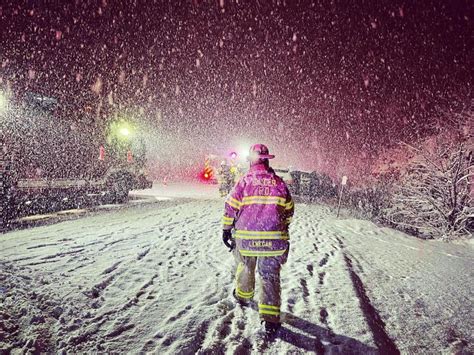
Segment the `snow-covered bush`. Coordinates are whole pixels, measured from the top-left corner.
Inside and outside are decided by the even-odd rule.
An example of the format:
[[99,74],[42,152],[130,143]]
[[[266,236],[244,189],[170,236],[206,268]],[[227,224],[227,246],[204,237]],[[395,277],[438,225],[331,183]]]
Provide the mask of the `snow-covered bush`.
[[327,174],[313,171],[314,172],[293,171],[290,173],[294,183],[289,186],[291,194],[307,199],[309,201],[323,200],[324,201],[335,199],[337,198],[337,188],[333,181]]
[[389,198],[392,185],[383,179],[384,183],[382,181],[375,182],[369,187],[354,189],[352,189],[345,193],[348,197],[343,197],[343,204],[352,210],[352,211],[356,216],[369,219],[375,222],[384,222],[385,220],[384,212],[389,202]]
[[472,181],[474,172],[473,164],[474,160],[472,147],[467,144],[469,140],[456,143],[447,143],[434,140],[430,142],[426,142],[418,148],[410,147],[414,154],[414,159],[408,164],[407,168],[394,187],[389,206],[385,208],[384,213],[390,222],[399,228],[410,231],[427,238],[435,238],[450,239],[462,236],[468,236],[472,235],[474,212],[472,205],[473,189]]

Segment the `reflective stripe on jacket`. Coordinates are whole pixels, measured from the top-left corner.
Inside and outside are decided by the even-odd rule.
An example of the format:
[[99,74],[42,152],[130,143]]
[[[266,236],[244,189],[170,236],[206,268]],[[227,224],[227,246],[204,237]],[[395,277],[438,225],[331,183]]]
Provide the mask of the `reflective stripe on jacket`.
[[285,182],[278,176],[274,172],[271,168],[267,169],[264,165],[254,165],[238,182],[227,198],[225,204],[225,211],[222,221],[224,229],[236,229],[235,237],[240,253],[245,256],[278,256],[283,254],[288,247],[289,234],[288,227],[294,212],[294,204]]

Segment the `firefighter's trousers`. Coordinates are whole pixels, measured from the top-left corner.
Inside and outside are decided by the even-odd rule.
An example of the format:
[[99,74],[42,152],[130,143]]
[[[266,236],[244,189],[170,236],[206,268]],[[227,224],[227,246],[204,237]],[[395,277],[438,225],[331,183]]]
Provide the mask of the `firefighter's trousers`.
[[282,256],[262,257],[255,257],[243,256],[237,251],[235,254],[238,259],[238,263],[236,273],[236,296],[240,299],[247,301],[253,298],[255,289],[255,272],[256,266],[260,277],[260,287],[258,308],[261,319],[266,321],[280,323],[281,290],[280,281],[280,273],[282,265],[286,262],[288,255],[288,249]]

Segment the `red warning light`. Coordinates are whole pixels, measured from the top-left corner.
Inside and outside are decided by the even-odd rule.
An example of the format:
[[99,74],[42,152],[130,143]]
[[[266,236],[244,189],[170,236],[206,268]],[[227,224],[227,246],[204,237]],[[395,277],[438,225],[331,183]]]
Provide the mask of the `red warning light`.
[[200,172],[199,177],[202,182],[206,182],[207,183],[212,182],[212,181],[214,177],[214,173],[213,169],[211,165],[211,162],[209,157],[206,157],[204,169]]
[[211,181],[213,177],[213,173],[211,169],[209,168],[205,168],[200,174],[200,179],[203,181],[207,182]]

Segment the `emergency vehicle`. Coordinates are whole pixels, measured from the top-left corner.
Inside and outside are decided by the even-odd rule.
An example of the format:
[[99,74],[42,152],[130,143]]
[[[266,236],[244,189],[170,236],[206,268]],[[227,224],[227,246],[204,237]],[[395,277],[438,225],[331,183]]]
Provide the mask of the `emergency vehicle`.
[[33,93],[29,93],[19,101],[11,103],[7,108],[4,104],[0,111],[0,231],[7,229],[11,220],[22,216],[102,203],[122,203],[126,200],[131,189],[151,188],[152,182],[148,180],[145,168],[146,161],[144,144],[135,135],[133,124],[121,119],[116,119],[106,124],[100,122],[92,115],[72,114],[63,109],[56,99]]

